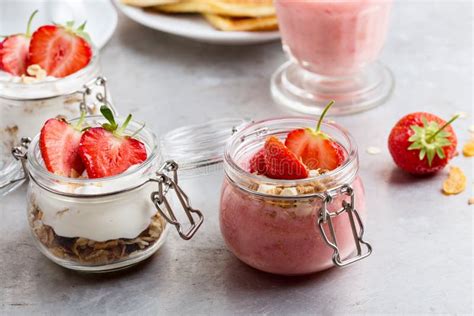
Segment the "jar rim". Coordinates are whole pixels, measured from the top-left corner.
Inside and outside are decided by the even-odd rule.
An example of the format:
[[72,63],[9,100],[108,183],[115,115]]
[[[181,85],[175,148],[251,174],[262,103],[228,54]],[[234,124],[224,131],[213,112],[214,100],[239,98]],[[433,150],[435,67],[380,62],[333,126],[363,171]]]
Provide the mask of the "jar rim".
[[[138,128],[142,128],[138,134],[135,137],[143,139],[146,137],[150,138],[152,144],[145,144],[145,146],[149,147],[149,154],[146,160],[131,170],[130,169],[120,174],[108,177],[100,178],[73,178],[54,174],[47,170],[43,164],[38,159],[39,157],[35,154],[39,145],[40,134],[36,135],[29,146],[27,155],[28,167],[27,167],[29,175],[36,181],[38,177],[43,177],[49,181],[53,181],[61,183],[67,183],[71,185],[87,185],[104,183],[121,179],[129,176],[133,176],[138,174],[144,170],[156,161],[156,159],[160,157],[159,152],[159,146],[157,136],[150,130],[137,121],[131,120],[126,130],[138,130]],[[99,115],[92,116],[87,116],[85,121],[89,121],[93,120],[97,126],[99,121],[105,121],[104,117]],[[121,124],[126,118],[119,117],[115,118],[118,124]],[[68,121],[71,123],[77,122],[80,118],[76,118]],[[134,185],[127,189],[133,189],[138,186]],[[115,192],[110,192],[106,194],[114,193]]]
[[[96,78],[100,74],[93,72],[99,67],[100,57],[99,50],[92,44],[92,57],[88,65],[74,73],[62,78],[56,78],[55,80],[47,81],[41,81],[29,83],[15,82],[0,79],[0,98],[16,101],[31,101],[51,99],[60,96],[64,96],[72,94],[80,90],[83,86]],[[17,97],[17,93],[7,93],[4,91],[13,90],[21,90],[26,89],[30,90],[35,89],[33,94],[29,97],[21,93]],[[63,91],[56,91],[44,92],[51,84],[59,84],[63,86]],[[74,82],[82,77],[89,75],[91,76],[86,81],[76,85]]]
[[[277,186],[289,186],[309,184],[310,182],[322,181],[347,175],[348,182],[352,182],[355,178],[358,168],[358,148],[355,140],[351,133],[346,129],[333,121],[324,121],[321,126],[323,130],[329,128],[333,128],[342,134],[346,140],[349,146],[344,148],[347,152],[347,156],[343,164],[337,168],[328,172],[315,176],[302,179],[289,180],[268,178],[245,170],[232,156],[232,150],[234,146],[238,146],[245,139],[250,136],[269,136],[265,130],[268,125],[282,125],[286,123],[302,123],[299,128],[304,127],[304,123],[311,123],[311,126],[316,126],[317,118],[304,116],[286,116],[282,117],[277,117],[253,122],[241,130],[234,134],[231,140],[226,146],[224,156],[226,174],[229,175],[227,171],[229,171],[238,178],[245,177],[255,183],[267,184]],[[310,196],[320,196],[321,192],[295,196],[291,196],[292,199],[302,197],[306,198]],[[254,193],[264,196],[279,197],[276,195],[252,191]],[[259,127],[262,133],[259,135]],[[339,187],[334,187],[329,189],[331,190]]]

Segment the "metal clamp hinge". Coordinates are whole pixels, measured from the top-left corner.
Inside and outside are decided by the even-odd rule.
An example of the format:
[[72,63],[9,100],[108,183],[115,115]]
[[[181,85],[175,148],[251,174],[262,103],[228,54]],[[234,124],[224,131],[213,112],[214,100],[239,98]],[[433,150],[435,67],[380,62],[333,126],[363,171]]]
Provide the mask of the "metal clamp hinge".
[[0,189],[3,189],[18,182],[25,180],[28,177],[28,173],[26,168],[27,154],[28,147],[32,140],[28,137],[22,137],[21,140],[21,145],[13,148],[11,152],[12,152],[13,157],[21,162],[23,171],[23,175],[20,177],[16,179],[11,180],[8,182],[0,186]]
[[[355,208],[355,194],[353,189],[349,185],[345,185],[341,189],[340,193],[350,197],[350,203],[345,200],[342,203],[342,208],[335,212],[330,212],[328,209],[328,205],[334,200],[327,192],[324,197],[323,203],[318,221],[318,226],[325,241],[334,251],[332,259],[336,266],[343,267],[368,257],[372,252],[372,246],[363,239],[364,230],[364,226],[358,212]],[[352,233],[356,247],[356,255],[352,257],[343,259],[338,245],[335,228],[334,227],[333,218],[341,215],[346,212],[351,226]],[[328,225],[331,238],[330,240],[324,229],[324,224]],[[365,246],[365,251],[363,251],[363,246]]]
[[[111,104],[108,99],[107,88],[107,81],[105,77],[99,76],[94,80],[94,84],[103,88],[103,92],[98,92],[95,97],[101,104],[105,104],[115,112],[115,110]],[[91,83],[90,83],[83,86],[83,90],[80,92],[82,95],[82,100],[79,105],[81,113],[85,112],[88,114],[94,114],[95,110],[95,104],[89,105],[87,103],[87,97],[92,94]]]
[[[158,191],[152,192],[151,199],[161,216],[165,218],[167,222],[175,226],[181,238],[185,240],[188,240],[192,238],[203,222],[203,216],[200,211],[191,207],[190,204],[189,199],[182,189],[178,184],[178,177],[177,173],[178,167],[177,163],[173,161],[167,161],[156,174],[156,179],[151,179],[151,181],[158,183]],[[190,227],[186,230],[184,229],[182,224],[178,221],[166,196],[169,190],[174,190],[175,193],[190,223]],[[166,174],[170,172],[173,173],[172,179]],[[198,219],[194,219],[196,215]]]

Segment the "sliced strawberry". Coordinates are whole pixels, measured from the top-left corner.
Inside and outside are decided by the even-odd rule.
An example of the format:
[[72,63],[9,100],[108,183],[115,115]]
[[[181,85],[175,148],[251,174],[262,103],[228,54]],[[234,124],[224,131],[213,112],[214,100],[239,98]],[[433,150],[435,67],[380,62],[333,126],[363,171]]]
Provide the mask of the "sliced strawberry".
[[265,174],[266,169],[265,158],[265,149],[263,148],[253,155],[249,163],[250,165],[250,172],[253,173],[257,172],[259,174]]
[[76,177],[83,173],[85,168],[79,155],[79,145],[81,137],[81,132],[68,123],[63,119],[58,119],[49,119],[44,125],[40,134],[40,149],[46,168],[51,172],[58,175],[69,177]]
[[345,159],[345,152],[341,145],[331,139],[331,137],[321,131],[321,125],[326,114],[335,102],[331,100],[325,108],[318,121],[316,129],[310,128],[298,129],[293,131],[288,134],[285,144],[296,156],[299,159],[311,170],[320,169],[331,171],[342,165]]
[[89,178],[99,178],[111,176],[119,174],[125,171],[133,165],[141,163],[147,159],[147,154],[145,145],[132,137],[123,134],[132,117],[129,114],[122,126],[119,127],[115,120],[113,112],[106,106],[100,108],[102,115],[109,121],[100,127],[91,128],[85,132],[81,138],[79,152],[86,168]]
[[92,58],[92,51],[91,47],[85,38],[78,34],[83,34],[84,24],[76,30],[72,29],[72,24],[68,23],[68,26],[46,25],[41,27],[33,34],[30,46],[30,64],[37,64],[47,71],[48,75],[60,78],[70,75],[87,66]]
[[301,158],[303,163],[310,169],[316,169],[333,170],[342,165],[345,159],[345,152],[341,145],[340,145],[323,134],[317,133],[312,129],[298,129],[289,133],[285,142],[285,145],[299,158]]
[[264,150],[265,148],[265,158],[266,170],[265,175],[270,178],[279,179],[298,179],[307,178],[309,173],[305,165],[280,141],[276,137],[272,136],[266,140]]
[[30,41],[31,37],[30,30],[31,24],[34,17],[38,11],[36,9],[31,15],[28,21],[26,33],[24,34],[17,34],[6,37],[0,44],[0,69],[16,76],[20,76],[26,73],[27,65],[28,67],[29,49]]
[[102,127],[96,127],[88,130],[84,133],[81,139],[79,152],[85,164],[89,178],[99,178],[111,176],[119,174],[125,171],[133,165],[141,163],[147,159],[146,149],[143,143],[135,139],[128,136],[119,137],[108,131]]
[[6,38],[2,43],[0,50],[0,63],[1,69],[13,75],[18,76],[25,74],[28,62],[28,54],[30,39],[23,35],[15,35]]

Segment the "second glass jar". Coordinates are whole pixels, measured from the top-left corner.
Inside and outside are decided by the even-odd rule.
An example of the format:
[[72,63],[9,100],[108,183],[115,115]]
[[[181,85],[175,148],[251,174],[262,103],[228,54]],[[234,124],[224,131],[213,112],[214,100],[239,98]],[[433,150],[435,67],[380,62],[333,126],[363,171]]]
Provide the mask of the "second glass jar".
[[[347,161],[336,170],[314,177],[298,180],[276,180],[249,173],[246,165],[253,154],[261,147],[268,136],[273,135],[282,139],[293,129],[315,126],[316,122],[311,119],[293,118],[285,118],[258,122],[238,132],[227,146],[224,159],[225,178],[222,188],[220,208],[220,225],[222,234],[228,247],[240,260],[257,269],[275,274],[294,275],[313,273],[336,265],[343,266],[368,256],[372,249],[363,239],[363,223],[366,217],[365,196],[363,185],[358,173],[358,156],[356,144],[349,133],[335,124],[323,124],[323,130],[341,144],[347,151]],[[289,190],[297,193],[291,196],[281,195],[282,190]],[[268,193],[268,188],[273,188],[273,192]],[[265,186],[267,193],[260,189]]]

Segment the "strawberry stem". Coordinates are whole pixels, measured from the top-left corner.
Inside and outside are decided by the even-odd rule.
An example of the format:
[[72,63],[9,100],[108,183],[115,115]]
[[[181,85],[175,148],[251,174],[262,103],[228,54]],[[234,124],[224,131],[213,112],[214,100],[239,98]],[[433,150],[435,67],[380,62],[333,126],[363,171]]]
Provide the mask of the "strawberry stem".
[[31,15],[28,21],[27,26],[26,33],[24,34],[28,37],[31,37],[31,26],[33,19],[35,16],[39,11],[40,10],[35,10]]
[[457,119],[461,116],[459,115],[460,114],[456,115],[447,122],[432,135],[426,140],[428,142],[426,143],[431,143],[439,133],[445,129],[445,128],[451,124]]
[[129,114],[124,122],[120,128],[119,127],[115,133],[120,136],[122,135],[132,118],[132,116],[133,115]]
[[326,106],[323,111],[321,115],[316,128],[316,132],[318,133],[320,132],[322,123],[325,116],[329,110],[335,103],[334,99],[333,101],[332,99]]
[[[132,118],[132,114],[129,114],[121,126],[118,125],[115,120],[114,115],[111,109],[105,105],[101,105],[100,111],[105,118],[106,118],[109,123],[102,124],[102,127],[106,130],[113,133],[114,135],[118,137],[122,137],[126,129]],[[132,135],[132,137],[142,130],[146,124],[142,124],[144,125],[137,131]]]
[[82,126],[85,120],[86,116],[86,111],[81,111],[81,115],[79,120],[75,126],[73,127],[77,130],[82,130]]

